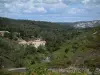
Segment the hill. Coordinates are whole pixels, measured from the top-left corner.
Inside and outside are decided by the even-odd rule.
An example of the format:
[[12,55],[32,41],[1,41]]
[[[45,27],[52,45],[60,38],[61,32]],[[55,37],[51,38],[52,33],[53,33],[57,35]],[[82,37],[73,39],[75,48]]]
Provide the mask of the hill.
[[[73,23],[67,23],[67,26],[66,23],[59,23],[43,22],[39,21],[21,20],[17,20],[13,19],[5,18],[0,17],[0,31],[7,31],[10,33],[5,33],[4,36],[0,36],[0,67],[1,69],[4,65],[5,68],[14,67],[29,67],[27,68],[31,71],[36,71],[37,73],[41,71],[41,67],[44,68],[65,68],[69,66],[82,67],[86,67],[90,69],[93,73],[96,68],[100,68],[100,26],[99,21],[96,21],[94,24],[94,21],[88,22],[84,22],[84,24],[90,24],[89,27],[84,27],[80,28],[74,27],[76,24],[80,24],[81,22],[76,23],[72,24]],[[21,39],[25,40],[26,41],[37,39],[37,38],[41,38],[41,39],[46,41],[46,44],[44,48],[44,46],[40,46],[37,48],[35,48],[32,44],[30,45],[22,45],[18,44],[18,40]],[[93,23],[93,26],[91,26],[91,23]],[[44,73],[44,69],[42,69],[43,71]],[[49,61],[49,62],[47,61],[48,59]],[[81,23],[83,24],[83,22]],[[85,25],[81,25],[83,26]],[[38,68],[38,72],[37,70]]]
[[100,20],[94,20],[92,21],[85,21],[73,22],[58,22],[58,24],[63,25],[64,25],[76,28],[88,28],[95,27],[99,25],[100,25]]
[[[64,68],[62,67],[66,67],[70,65],[78,66],[79,67],[83,65],[84,66],[86,66],[86,62],[87,60],[87,64],[92,66],[92,65],[96,65],[95,66],[100,68],[99,63],[100,65],[100,59],[99,61],[100,55],[100,36],[99,31],[100,33],[100,27],[95,27],[91,29],[90,29],[86,32],[82,33],[76,37],[74,37],[74,38],[70,40],[66,40],[64,44],[62,44],[62,45],[59,50],[58,50],[53,53],[53,60],[50,66],[57,67],[59,67],[57,66]],[[91,63],[90,65],[90,60],[91,61],[94,61],[92,62]]]
[[[19,52],[22,47],[22,50],[21,51],[25,50],[25,52],[29,52],[29,54],[27,55],[31,56],[30,52],[32,50],[34,54],[34,51],[36,51],[36,56],[39,52],[39,54],[45,56],[44,58],[49,55],[50,55],[50,57],[53,52],[58,50],[64,41],[72,38],[78,35],[84,31],[86,30],[79,31],[74,29],[73,28],[62,25],[56,24],[57,23],[43,22],[38,21],[22,20],[18,20],[6,18],[2,18],[1,16],[0,21],[0,31],[7,31],[10,33],[5,33],[3,37],[2,35],[0,38],[1,40],[1,53],[2,51],[2,50],[4,51],[3,54],[2,52],[1,55],[3,58],[6,53],[4,53],[4,52],[9,51],[8,52],[6,59],[8,59],[12,60],[12,63],[16,62],[17,63],[19,62],[20,65],[18,66],[22,66],[25,65],[20,63],[24,62],[22,59],[22,62],[16,61],[14,60],[18,58],[17,54],[16,50],[17,51],[20,53],[22,52]],[[35,49],[34,47],[28,46],[26,46],[24,50],[22,45],[21,47],[17,42],[20,39],[26,40],[27,41],[36,39],[38,38],[40,38],[46,41],[46,48],[42,48],[42,50],[40,46],[38,49],[40,50]],[[38,60],[43,60],[42,56],[38,58],[40,59]],[[9,41],[11,41],[12,44],[11,45]],[[25,56],[21,56],[22,58]],[[4,62],[7,63],[7,62],[8,61]],[[28,47],[28,51],[27,48],[27,47]],[[22,55],[24,55],[23,53]],[[33,55],[32,57],[34,57]],[[6,65],[5,67],[7,67]],[[16,48],[17,46],[17,49]],[[31,50],[30,49],[31,47]],[[13,52],[15,53],[12,53]],[[15,58],[12,58],[13,57]],[[26,57],[25,58],[26,60]],[[34,60],[35,62],[35,59]],[[16,67],[16,64],[15,65]]]

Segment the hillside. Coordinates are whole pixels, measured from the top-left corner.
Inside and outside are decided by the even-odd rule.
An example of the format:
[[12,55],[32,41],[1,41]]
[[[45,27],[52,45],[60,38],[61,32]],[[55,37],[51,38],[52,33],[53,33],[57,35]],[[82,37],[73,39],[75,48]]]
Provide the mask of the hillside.
[[[62,25],[54,23],[48,22],[35,21],[25,20],[18,20],[6,18],[2,18],[1,16],[0,21],[0,30],[3,31],[7,31],[11,32],[11,35],[13,35],[15,32],[20,33],[20,38],[24,39],[25,40],[29,40],[33,38],[33,37],[36,38],[42,38],[42,39],[47,41],[47,48],[48,46],[48,45],[52,47],[53,50],[57,50],[55,49],[58,48],[60,44],[65,40],[63,39],[69,39],[73,38],[73,35],[77,35],[76,36],[82,32],[75,30],[71,27],[65,26],[67,25]],[[11,39],[15,39],[17,38],[13,36],[14,37],[10,37]],[[49,49],[52,51],[50,48]]]
[[[79,31],[69,27],[63,26],[65,25],[60,25],[55,23],[45,22],[36,21],[24,20],[18,20],[6,18],[0,18],[0,31],[7,31],[11,33],[5,33],[3,37],[0,37],[1,40],[5,40],[4,41],[1,41],[4,43],[1,43],[1,52],[2,50],[3,49],[6,51],[8,47],[11,48],[9,52],[11,53],[10,55],[14,54],[15,56],[16,54],[17,53],[12,53],[11,54],[12,50],[17,50],[16,49],[17,44],[16,46],[8,45],[10,44],[9,41],[11,41],[11,43],[15,43],[18,44],[17,41],[17,40],[22,39],[26,41],[34,40],[35,39],[40,38],[46,41],[46,48],[41,50],[41,46],[40,48],[39,46],[40,50],[36,52],[39,53],[40,53],[47,56],[51,54],[49,53],[53,53],[53,52],[58,50],[59,49],[61,44],[64,43],[65,40],[70,39],[76,36],[85,31],[86,30],[79,30]],[[23,49],[23,46],[18,45],[18,51],[22,46]],[[5,47],[3,48],[2,47],[3,45]],[[10,59],[9,53],[8,56]],[[6,41],[8,42],[4,42],[5,41]],[[45,53],[46,50],[46,55]],[[29,51],[28,49],[27,51]],[[30,53],[29,55],[31,55]],[[4,45],[5,44],[7,45]],[[30,46],[29,47],[30,49]],[[13,48],[14,46],[14,49]],[[27,50],[27,47],[26,48]]]
[[[0,68],[6,67],[4,68],[19,67],[24,67],[28,68],[29,72],[35,71],[36,73],[40,73],[45,71],[45,68],[66,68],[70,66],[80,67],[84,67],[89,68],[91,72],[95,72],[93,71],[97,69],[95,68],[100,68],[100,29],[99,22],[96,21],[95,24],[91,20],[91,23],[89,22],[90,26],[89,24],[90,27],[75,28],[73,27],[76,26],[70,23],[63,23],[65,24],[59,23],[43,22],[39,21],[21,20],[17,20],[13,19],[5,18],[0,17],[0,31],[7,31],[10,33],[4,33],[4,36],[0,36]],[[41,38],[41,39],[46,41],[45,47],[40,45],[38,48],[35,48],[32,44],[28,45],[20,45],[18,42],[19,39],[21,39],[25,41],[26,42],[37,39],[37,38]],[[95,26],[91,26],[91,24],[92,22]],[[78,22],[79,25],[82,22]],[[85,24],[87,23],[88,25],[88,22],[85,22]],[[44,72],[47,73],[47,72],[48,71]],[[78,23],[73,23],[76,24]],[[92,69],[94,70],[91,70]]]
[[95,20],[91,21],[85,21],[73,22],[58,22],[58,24],[63,25],[70,26],[68,27],[81,28],[88,28],[95,27],[99,25],[100,25],[100,20]]
[[80,67],[82,65],[86,66],[84,65],[86,65],[85,62],[86,61],[89,61],[87,62],[88,64],[89,66],[90,62],[89,64],[88,62],[94,60],[96,60],[92,62],[91,65],[95,64],[96,67],[100,67],[99,65],[100,63],[100,59],[99,61],[100,55],[100,32],[99,34],[100,30],[100,27],[96,27],[91,29],[87,32],[85,32],[74,38],[70,40],[68,40],[63,44],[62,45],[59,50],[54,52],[53,55],[53,60],[50,66],[53,65],[53,67],[59,67],[57,66],[62,67],[67,67],[69,65],[74,65]]

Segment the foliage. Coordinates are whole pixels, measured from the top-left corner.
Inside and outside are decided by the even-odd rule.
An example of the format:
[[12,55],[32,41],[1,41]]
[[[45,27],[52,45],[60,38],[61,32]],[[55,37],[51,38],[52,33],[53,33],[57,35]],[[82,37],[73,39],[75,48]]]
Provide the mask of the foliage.
[[[57,75],[55,74],[47,71],[47,67],[65,68],[71,65],[79,66],[81,63],[82,65],[88,67],[93,73],[98,66],[100,69],[100,55],[100,27],[89,28],[85,29],[76,29],[70,26],[62,25],[57,23],[43,22],[39,21],[21,20],[17,20],[5,18],[0,18],[0,30],[3,31],[8,31],[11,33],[6,33],[5,32],[4,37],[0,37],[0,68],[2,68],[2,66],[7,67],[28,67],[28,71],[29,73],[34,72],[38,75],[51,73],[51,75]],[[26,40],[26,41],[35,39],[40,38],[46,41],[46,46],[40,46],[37,48],[36,48],[32,45],[19,45],[17,40],[20,38]],[[50,55],[51,62],[43,64],[43,60]],[[71,74],[74,75],[78,75],[77,73],[75,74]],[[85,75],[87,74],[82,74]]]
[[71,74],[67,74],[70,75],[88,75],[85,73],[69,73]]

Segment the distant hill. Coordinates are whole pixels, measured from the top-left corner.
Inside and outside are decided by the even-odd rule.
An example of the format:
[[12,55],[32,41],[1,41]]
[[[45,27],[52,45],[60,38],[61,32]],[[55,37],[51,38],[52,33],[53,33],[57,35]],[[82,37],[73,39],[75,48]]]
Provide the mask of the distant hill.
[[100,20],[94,20],[92,21],[85,21],[73,22],[57,22],[58,24],[63,25],[64,25],[77,28],[84,28],[95,27],[99,25],[100,25]]
[[41,28],[46,28],[51,29],[49,28],[54,29],[61,28],[59,29],[64,28],[66,27],[63,25],[61,25],[57,23],[48,22],[42,21],[37,21],[27,20],[13,19],[8,18],[0,17],[0,27],[1,29],[12,26],[14,29],[14,27],[18,27],[21,26],[19,27],[26,26],[27,28],[27,24],[29,28],[30,27],[32,26],[32,28],[36,27]]
[[22,27],[23,25],[27,27],[27,24],[29,28],[30,27],[32,26],[32,28],[36,27],[41,28],[51,29],[49,28],[53,29],[58,29],[56,28],[60,29],[58,28],[62,29],[66,29],[79,28],[83,28],[94,27],[100,25],[100,20],[89,21],[85,21],[73,22],[52,22],[38,21],[27,20],[13,19],[8,18],[0,17],[0,28],[3,29],[7,27],[13,26],[11,27],[15,28],[13,27],[18,27],[18,26]]
[[75,22],[74,25],[75,28],[86,28],[91,27],[95,27],[99,25],[100,25],[100,20],[95,20],[93,21],[87,21]]

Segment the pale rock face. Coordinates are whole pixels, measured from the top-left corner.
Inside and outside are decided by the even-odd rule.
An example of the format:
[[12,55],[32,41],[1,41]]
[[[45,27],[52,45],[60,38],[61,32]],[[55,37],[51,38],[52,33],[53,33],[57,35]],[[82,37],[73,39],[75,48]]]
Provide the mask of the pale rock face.
[[43,47],[46,43],[46,41],[36,40],[32,41],[29,41],[28,44],[32,44],[37,48],[41,45],[43,45]]
[[34,47],[38,48],[41,44],[42,45],[44,46],[46,43],[46,41],[41,41],[41,39],[37,39],[39,40],[35,40],[26,42],[25,40],[22,40],[18,43],[24,45],[26,44],[29,45],[31,44],[35,46]]
[[93,21],[88,21],[82,22],[78,22],[73,26],[76,28],[81,28],[94,27],[98,25],[96,24],[100,24],[100,20],[97,20]]
[[28,43],[24,40],[22,40],[18,43],[24,45],[24,44]]

